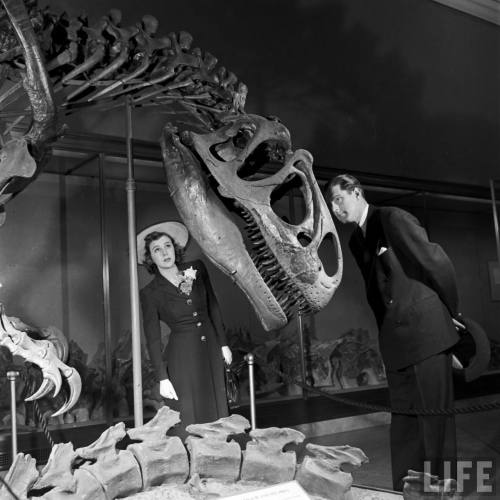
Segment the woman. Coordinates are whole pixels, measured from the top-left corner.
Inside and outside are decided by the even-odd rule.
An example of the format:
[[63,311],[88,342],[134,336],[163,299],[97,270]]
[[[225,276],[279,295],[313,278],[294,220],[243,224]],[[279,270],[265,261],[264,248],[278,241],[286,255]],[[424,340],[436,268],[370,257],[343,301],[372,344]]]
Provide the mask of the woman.
[[[225,387],[223,359],[229,365],[233,359],[227,343],[217,302],[204,263],[198,260],[182,264],[182,254],[189,237],[186,227],[178,222],[164,222],[145,229],[137,236],[139,264],[144,264],[149,273],[154,274],[154,279],[140,291],[144,331],[151,361],[160,384],[160,394],[170,400],[168,406],[180,412],[182,428],[190,424],[209,422],[228,415],[228,410]],[[166,351],[166,364],[162,355],[160,320],[167,324],[171,331]]]

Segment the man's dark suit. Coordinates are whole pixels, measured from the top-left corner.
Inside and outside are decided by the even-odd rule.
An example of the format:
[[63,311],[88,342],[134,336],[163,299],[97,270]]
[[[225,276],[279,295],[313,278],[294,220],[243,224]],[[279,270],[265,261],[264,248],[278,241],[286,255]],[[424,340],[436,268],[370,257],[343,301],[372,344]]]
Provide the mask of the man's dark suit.
[[[458,298],[454,269],[448,257],[439,245],[430,242],[424,229],[416,218],[403,210],[393,207],[369,207],[364,236],[360,227],[355,232],[348,243],[364,277],[368,301],[375,315],[379,329],[379,345],[386,368],[392,408],[453,408],[453,390],[450,348],[459,340],[451,318],[457,314]],[[442,461],[455,458],[456,452],[454,418],[450,416],[416,417],[393,413],[391,427],[391,452],[394,489],[402,489],[402,480],[408,469],[423,471],[428,460],[432,471],[442,476]]]

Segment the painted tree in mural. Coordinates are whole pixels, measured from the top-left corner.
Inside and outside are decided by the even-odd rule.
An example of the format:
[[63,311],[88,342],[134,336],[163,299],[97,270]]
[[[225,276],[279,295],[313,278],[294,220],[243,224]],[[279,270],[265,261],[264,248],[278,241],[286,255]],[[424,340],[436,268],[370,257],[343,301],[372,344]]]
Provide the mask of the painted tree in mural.
[[[248,89],[233,73],[220,66],[214,56],[196,47],[190,34],[181,32],[158,36],[158,20],[146,14],[135,26],[121,26],[121,11],[114,9],[91,25],[86,18],[52,14],[49,8],[39,9],[34,1],[2,0],[0,47],[0,110],[3,116],[0,173],[0,204],[3,212],[6,203],[20,192],[42,172],[49,158],[52,145],[63,132],[62,118],[66,113],[98,112],[117,107],[125,98],[132,107],[158,106],[168,110],[170,117],[161,134],[162,153],[170,193],[182,219],[206,256],[244,291],[266,330],[281,328],[298,311],[309,313],[319,311],[330,301],[341,279],[342,259],[335,227],[312,171],[312,156],[305,150],[292,150],[290,133],[278,119],[246,114],[244,108]],[[0,343],[44,369],[44,382],[33,398],[45,395],[60,385],[60,371],[72,388],[69,399],[59,412],[69,409],[78,397],[79,382],[77,374],[60,362],[47,343],[31,340],[29,328],[2,315]],[[272,211],[272,200],[286,183],[295,183],[304,200],[305,215],[299,224],[291,224]],[[319,246],[329,239],[337,251],[337,269],[328,275],[318,254]],[[8,114],[14,106],[18,113]]]

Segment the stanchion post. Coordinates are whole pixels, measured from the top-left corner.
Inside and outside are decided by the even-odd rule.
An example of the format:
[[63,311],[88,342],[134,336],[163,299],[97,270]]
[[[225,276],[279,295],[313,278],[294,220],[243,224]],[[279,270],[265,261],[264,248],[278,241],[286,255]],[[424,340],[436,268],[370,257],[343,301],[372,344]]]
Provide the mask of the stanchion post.
[[251,424],[251,428],[252,430],[256,429],[256,418],[255,399],[254,376],[254,357],[252,353],[248,353],[245,357],[248,365],[249,383],[250,410]]
[[18,371],[11,370],[7,372],[7,377],[10,382],[11,400],[11,420],[12,442],[12,460],[13,462],[17,454],[17,419],[16,396],[16,379],[19,375]]
[[306,385],[307,380],[306,377],[305,348],[304,334],[303,327],[303,317],[301,312],[299,310],[297,317],[297,321],[299,337],[300,364],[301,369],[302,389],[302,397],[304,400],[308,399],[307,389],[304,388]]

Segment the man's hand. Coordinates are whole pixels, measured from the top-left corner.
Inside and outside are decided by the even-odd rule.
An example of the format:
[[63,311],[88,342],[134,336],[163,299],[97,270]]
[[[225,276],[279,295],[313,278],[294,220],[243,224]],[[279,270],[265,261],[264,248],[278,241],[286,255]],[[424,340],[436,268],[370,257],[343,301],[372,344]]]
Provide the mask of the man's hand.
[[160,381],[160,395],[165,398],[178,400],[178,398],[175,390],[172,384],[169,379],[165,379]]
[[466,326],[465,325],[461,320],[462,319],[458,320],[454,318],[452,318],[452,320],[456,329],[456,330],[460,331],[461,330],[466,330]]
[[229,347],[227,345],[221,347],[223,357],[226,364],[229,365],[232,363],[232,353]]
[[455,355],[452,355],[452,367],[457,370],[462,370],[464,369],[463,365],[458,359]]
[[[458,319],[454,318],[452,318],[452,320],[456,330],[459,332],[467,330],[466,329],[466,327],[462,320],[462,316],[459,312],[457,315]],[[460,361],[455,355],[452,355],[452,367],[457,370],[463,370],[464,368],[463,364]]]

